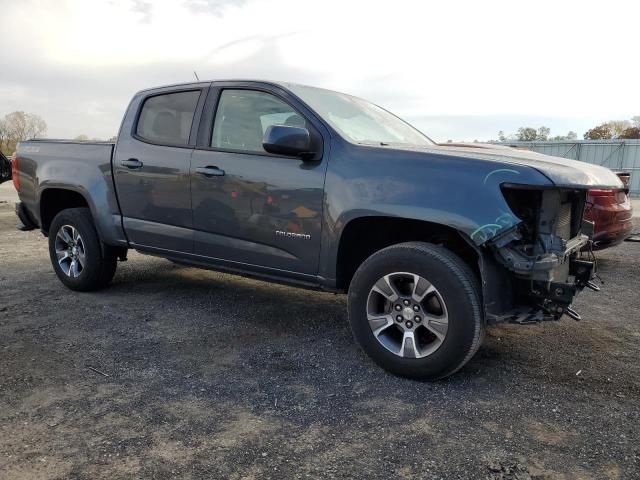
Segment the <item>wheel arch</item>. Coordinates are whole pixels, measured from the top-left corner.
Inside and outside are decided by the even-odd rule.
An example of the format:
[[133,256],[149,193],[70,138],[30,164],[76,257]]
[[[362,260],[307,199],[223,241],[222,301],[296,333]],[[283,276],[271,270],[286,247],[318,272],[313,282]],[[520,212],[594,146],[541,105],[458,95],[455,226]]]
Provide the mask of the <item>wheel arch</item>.
[[353,218],[342,229],[339,239],[336,258],[336,289],[343,291],[347,291],[354,274],[361,263],[373,253],[391,245],[411,241],[422,241],[442,245],[456,254],[482,279],[480,264],[480,251],[470,238],[463,232],[445,224],[430,221],[383,215],[370,215]]
[[41,231],[46,236],[49,232],[49,226],[56,214],[67,208],[76,208],[83,207],[89,209],[100,240],[107,245],[122,247],[128,246],[121,222],[121,217],[111,212],[108,203],[104,201],[106,193],[104,185],[97,185],[95,190],[89,191],[81,185],[70,185],[65,183],[51,182],[42,183],[38,193],[38,211]]
[[39,207],[40,223],[40,228],[45,235],[49,235],[49,228],[54,217],[61,211],[70,208],[88,208],[95,219],[95,217],[93,205],[89,202],[88,198],[90,198],[86,193],[67,186],[48,186],[41,190],[38,203]]

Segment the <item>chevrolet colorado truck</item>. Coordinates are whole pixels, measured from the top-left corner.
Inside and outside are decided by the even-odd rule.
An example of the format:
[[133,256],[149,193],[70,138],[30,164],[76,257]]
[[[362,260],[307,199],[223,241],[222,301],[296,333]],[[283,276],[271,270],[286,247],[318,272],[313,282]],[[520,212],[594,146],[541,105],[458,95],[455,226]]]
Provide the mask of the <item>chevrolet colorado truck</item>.
[[354,96],[296,84],[236,80],[180,84],[137,92],[128,107],[115,143],[38,140],[20,142],[13,160],[13,181],[21,199],[15,208],[24,228],[38,228],[48,237],[50,258],[59,280],[72,290],[85,291],[106,287],[129,248],[195,267],[221,270],[311,288],[348,293],[348,316],[355,339],[376,363],[397,375],[432,380],[448,376],[462,367],[478,350],[487,324],[508,320],[520,323],[578,315],[571,307],[574,296],[585,287],[598,289],[591,281],[595,273],[592,255],[579,252],[589,244],[592,225],[582,219],[587,190],[595,188],[623,188],[619,178],[606,168],[504,147],[442,146],[384,109]]

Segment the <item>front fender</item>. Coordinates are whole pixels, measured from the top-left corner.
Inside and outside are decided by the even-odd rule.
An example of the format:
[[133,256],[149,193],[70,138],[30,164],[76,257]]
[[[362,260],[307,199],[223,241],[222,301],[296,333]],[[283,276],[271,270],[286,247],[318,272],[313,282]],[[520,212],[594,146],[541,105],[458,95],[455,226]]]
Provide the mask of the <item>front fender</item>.
[[505,183],[544,187],[553,186],[552,181],[535,169],[528,166],[418,152],[385,151],[381,149],[357,147],[346,152],[336,149],[337,158],[332,156],[325,184],[326,197],[321,258],[321,278],[335,278],[340,239],[345,226],[357,217],[382,216],[424,221],[447,226],[467,237],[477,246],[481,246],[502,232],[520,223],[520,219],[513,213],[503,195],[501,185]]

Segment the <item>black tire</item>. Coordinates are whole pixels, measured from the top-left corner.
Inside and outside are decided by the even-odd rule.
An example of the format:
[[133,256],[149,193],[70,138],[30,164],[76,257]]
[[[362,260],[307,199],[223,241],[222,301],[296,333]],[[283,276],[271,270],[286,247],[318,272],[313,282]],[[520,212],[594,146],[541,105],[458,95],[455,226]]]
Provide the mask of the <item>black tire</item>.
[[[377,252],[364,261],[355,274],[350,285],[348,300],[349,320],[354,337],[364,351],[381,367],[394,374],[409,378],[425,380],[436,380],[449,376],[464,366],[478,350],[484,336],[484,324],[479,283],[477,277],[459,257],[443,247],[421,242],[409,242],[391,246]],[[418,275],[429,281],[438,291],[445,303],[448,313],[448,329],[442,343],[433,353],[421,358],[402,357],[386,348],[377,340],[367,318],[367,305],[369,293],[378,280],[394,272],[410,272]]]
[[[117,265],[117,256],[114,248],[103,244],[100,240],[96,231],[91,214],[88,208],[71,208],[59,212],[52,221],[49,230],[49,249],[50,257],[55,273],[63,284],[72,290],[79,291],[92,291],[106,287],[112,279],[115,273]],[[76,229],[82,238],[84,253],[84,265],[80,274],[76,277],[69,276],[62,268],[58,261],[56,251],[56,237],[61,228],[68,225]]]

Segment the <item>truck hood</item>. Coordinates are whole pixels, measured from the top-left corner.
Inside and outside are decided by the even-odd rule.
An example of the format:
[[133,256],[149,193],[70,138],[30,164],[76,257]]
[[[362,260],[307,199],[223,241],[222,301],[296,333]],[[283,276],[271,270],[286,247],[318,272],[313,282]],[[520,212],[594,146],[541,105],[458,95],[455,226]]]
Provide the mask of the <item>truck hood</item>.
[[557,187],[580,188],[603,188],[608,189],[623,188],[622,182],[610,169],[600,166],[574,160],[546,155],[526,150],[522,150],[503,146],[487,144],[472,144],[465,146],[459,144],[451,146],[439,145],[419,149],[433,154],[472,158],[487,161],[527,166],[535,169],[552,181]]

